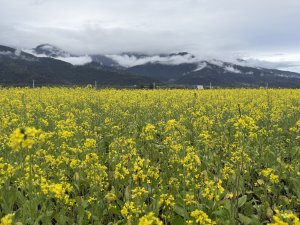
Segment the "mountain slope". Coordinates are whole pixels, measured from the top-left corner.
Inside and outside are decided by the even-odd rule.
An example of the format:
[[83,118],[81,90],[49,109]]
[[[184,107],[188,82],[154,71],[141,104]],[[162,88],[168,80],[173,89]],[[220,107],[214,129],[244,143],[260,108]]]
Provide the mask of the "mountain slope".
[[126,71],[127,71],[134,74],[147,76],[158,80],[162,82],[171,83],[177,83],[178,80],[187,73],[196,69],[198,65],[194,64],[188,64],[170,65],[155,63],[146,63],[148,64],[134,66],[127,69]]
[[[226,87],[256,87],[269,85],[271,87],[300,87],[300,74],[292,72],[284,71],[273,69],[259,68],[244,66],[237,64],[224,62],[217,60],[204,61],[202,60],[197,61],[194,57],[190,57],[190,62],[182,60],[184,62],[176,64],[171,60],[153,61],[149,59],[150,62],[143,64],[127,67],[126,71],[134,74],[147,76],[165,83],[173,84],[195,85],[199,84],[208,85],[211,83],[215,86]],[[170,59],[170,55],[167,55],[168,59]],[[135,61],[142,60],[140,58]]]
[[207,66],[201,69],[194,71],[188,73],[176,81],[177,84],[190,84],[188,85],[202,84],[207,85],[212,84],[213,86],[238,87],[258,87],[262,86],[279,87],[289,87],[293,88],[300,87],[300,78],[299,74],[295,73],[275,70],[253,68],[249,67],[243,67],[236,65],[232,65],[229,67],[222,67],[212,64],[207,63]]
[[149,84],[153,82],[157,82],[168,85],[210,85],[222,87],[258,87],[263,86],[300,88],[300,74],[281,70],[252,67],[246,60],[236,60],[236,63],[224,62],[216,59],[208,60],[200,59],[193,55],[187,52],[183,52],[167,54],[149,55],[141,53],[125,53],[114,55],[105,55],[101,54],[89,55],[74,55],[49,44],[44,44],[36,47],[25,52],[4,46],[0,47],[0,81],[13,83],[14,81],[19,82],[27,78],[26,83],[33,78],[44,84],[77,84],[92,83],[97,80],[104,85],[116,85]]
[[40,44],[42,45],[38,45],[36,48],[32,49],[32,53],[33,52],[38,55],[44,55],[50,57],[70,57],[71,55],[70,53],[66,52],[59,48],[55,46],[48,44]]
[[138,76],[129,74],[124,71],[112,71],[100,69],[96,69],[84,66],[73,66],[72,64],[51,58],[44,57],[40,58],[34,56],[27,53],[21,52],[15,49],[4,46],[0,46],[0,83],[8,85],[21,85],[30,84],[34,79],[38,85],[39,84],[47,85],[48,84],[73,85],[94,83],[97,80],[99,85],[135,85],[152,83],[155,80],[142,76]]

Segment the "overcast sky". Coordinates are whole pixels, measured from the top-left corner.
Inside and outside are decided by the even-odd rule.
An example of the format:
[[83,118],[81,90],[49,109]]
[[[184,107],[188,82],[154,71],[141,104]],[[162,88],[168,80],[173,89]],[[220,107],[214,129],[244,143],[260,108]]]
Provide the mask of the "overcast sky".
[[30,48],[42,43],[50,43],[76,54],[96,53],[113,54],[126,51],[153,53],[163,53],[181,51],[188,51],[204,57],[209,56],[219,57],[223,59],[227,57],[241,57],[257,59],[271,62],[277,64],[279,68],[300,71],[300,0],[0,0],[0,44],[7,45],[14,47]]

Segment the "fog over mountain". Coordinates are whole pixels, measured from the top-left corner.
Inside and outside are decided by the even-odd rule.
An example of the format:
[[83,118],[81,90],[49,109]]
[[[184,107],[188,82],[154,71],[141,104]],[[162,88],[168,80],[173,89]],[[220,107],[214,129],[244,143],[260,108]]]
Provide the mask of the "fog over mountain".
[[[300,2],[296,0],[277,1],[271,0],[226,0],[222,1],[216,0],[123,0],[119,1],[103,0],[89,0],[85,1],[73,0],[0,0],[0,43],[12,47],[29,49],[42,43],[50,43],[74,54],[84,56],[88,54],[102,54],[117,55],[123,52],[135,52],[153,55],[165,53],[186,51],[204,59],[213,58],[229,61],[238,58],[246,59],[261,66],[265,66],[293,71],[300,71],[300,18],[299,14]],[[89,59],[85,57],[78,61],[70,56],[70,62],[77,64]]]
[[74,65],[82,65],[93,62],[92,61],[92,59],[90,56],[86,55],[73,55],[69,53],[64,51],[59,48],[49,44],[43,44],[36,47],[37,48],[29,49],[22,49],[23,51],[33,55],[37,57],[49,57],[53,58],[70,63]]
[[195,87],[195,85],[206,85],[206,87],[213,85],[217,87],[262,87],[267,86],[277,88],[300,88],[300,73],[296,73],[287,71],[266,68],[259,66],[249,66],[253,62],[242,59],[235,59],[235,63],[224,61],[217,59],[202,59],[188,52],[179,52],[175,53],[151,55],[131,52],[111,55],[95,54],[82,56],[73,54],[50,44],[41,44],[34,48],[30,49],[17,49],[6,46],[0,45],[0,85],[27,85],[33,80],[42,85],[84,85],[96,82],[103,86],[126,86],[126,85],[143,87],[145,85],[152,85],[154,82],[160,85],[171,87],[175,85],[190,87]]

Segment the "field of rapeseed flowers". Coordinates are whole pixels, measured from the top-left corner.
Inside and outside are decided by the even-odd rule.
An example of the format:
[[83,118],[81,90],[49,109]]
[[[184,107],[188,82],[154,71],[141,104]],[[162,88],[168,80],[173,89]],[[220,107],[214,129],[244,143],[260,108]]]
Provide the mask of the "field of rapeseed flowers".
[[35,224],[129,224],[133,225],[168,224],[174,225],[187,224],[299,224],[300,198],[300,174],[299,170],[300,148],[300,90],[142,90],[95,90],[86,88],[41,88],[35,89],[14,88],[0,90],[0,224],[14,224],[18,225]]

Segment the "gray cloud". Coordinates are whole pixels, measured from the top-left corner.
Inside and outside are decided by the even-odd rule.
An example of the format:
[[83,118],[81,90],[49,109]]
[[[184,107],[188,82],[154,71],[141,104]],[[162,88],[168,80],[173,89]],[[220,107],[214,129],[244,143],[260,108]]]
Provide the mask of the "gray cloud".
[[111,58],[117,62],[121,65],[125,67],[129,67],[146,64],[147,63],[153,63],[158,62],[161,64],[172,65],[176,65],[184,63],[198,63],[199,59],[190,54],[186,54],[186,55],[158,56],[160,55],[149,56],[137,58],[136,56],[130,55],[106,55]]
[[[106,0],[19,0],[0,0],[0,43],[16,47],[29,48],[42,43],[51,43],[73,53],[82,54],[97,53],[114,54],[126,51],[145,52],[149,54],[182,51],[189,51],[204,58],[208,56],[226,59],[233,57],[243,57],[266,61],[259,57],[263,54],[275,55],[279,53],[287,57],[300,53],[300,18],[299,14],[300,4],[299,0],[199,0],[120,0],[116,1]],[[289,65],[299,64],[300,58],[296,58],[292,63],[284,63],[292,69],[297,68]]]
[[[55,57],[51,57],[52,58],[63,61],[67,62],[74,65],[84,65],[92,62],[92,58],[90,56],[86,55],[73,56],[71,55],[63,55],[65,56]],[[22,49],[23,52],[26,52],[33,55],[37,57],[50,57],[48,56],[44,54],[38,54],[33,51],[30,49]],[[1,55],[1,51],[0,53]]]

